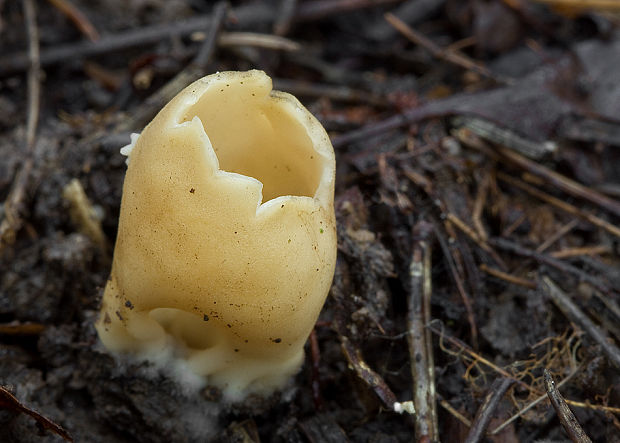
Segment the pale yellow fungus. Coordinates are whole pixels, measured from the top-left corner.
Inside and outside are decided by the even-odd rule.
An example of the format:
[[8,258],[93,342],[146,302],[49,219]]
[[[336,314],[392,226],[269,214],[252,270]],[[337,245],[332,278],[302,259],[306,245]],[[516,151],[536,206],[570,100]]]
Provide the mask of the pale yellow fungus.
[[240,399],[248,393],[266,394],[284,386],[303,361],[303,346],[319,314],[332,281],[336,257],[336,230],[333,206],[335,163],[333,148],[323,127],[292,95],[272,90],[271,79],[261,71],[216,73],[199,80],[187,87],[166,105],[124,152],[129,154],[111,276],[105,289],[100,316],[96,326],[101,340],[108,350],[152,358],[172,351],[173,358],[204,378],[208,384],[220,387],[229,399]]

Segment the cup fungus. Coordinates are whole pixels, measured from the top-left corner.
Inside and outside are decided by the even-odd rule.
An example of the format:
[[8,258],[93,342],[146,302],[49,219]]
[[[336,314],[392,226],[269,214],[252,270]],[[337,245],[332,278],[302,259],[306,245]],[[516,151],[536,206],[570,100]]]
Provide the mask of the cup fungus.
[[250,392],[265,394],[282,387],[303,363],[303,346],[319,314],[332,281],[336,256],[336,232],[333,206],[335,163],[333,148],[323,127],[292,95],[272,90],[271,80],[262,70],[245,72],[220,72],[195,81],[168,103],[124,152],[129,154],[111,276],[105,289],[100,316],[96,327],[103,344],[110,350],[150,358],[173,349],[173,358],[213,385],[220,387],[229,399],[240,399]]

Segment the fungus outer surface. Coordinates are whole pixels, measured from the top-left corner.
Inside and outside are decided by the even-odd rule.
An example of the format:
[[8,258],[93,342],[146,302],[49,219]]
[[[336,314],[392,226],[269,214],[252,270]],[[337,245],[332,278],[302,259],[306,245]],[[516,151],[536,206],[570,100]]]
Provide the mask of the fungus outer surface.
[[239,399],[251,392],[266,394],[285,385],[303,361],[303,346],[319,314],[332,281],[336,257],[336,230],[333,206],[335,159],[330,140],[319,122],[291,95],[271,90],[271,79],[261,71],[215,73],[191,84],[166,105],[124,152],[129,153],[112,272],[104,293],[97,331],[107,349],[153,359],[167,354],[213,385],[220,387],[228,398]]

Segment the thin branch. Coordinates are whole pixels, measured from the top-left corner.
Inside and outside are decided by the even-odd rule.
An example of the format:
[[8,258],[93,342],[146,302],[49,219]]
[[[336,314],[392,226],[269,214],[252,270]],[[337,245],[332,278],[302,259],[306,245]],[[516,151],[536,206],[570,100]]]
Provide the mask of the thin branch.
[[[43,67],[67,61],[91,57],[157,43],[168,38],[188,36],[193,33],[210,29],[211,24],[215,23],[213,14],[206,14],[193,17],[177,22],[152,25],[103,36],[97,42],[83,41],[55,46],[41,51],[40,62]],[[270,22],[272,15],[272,11],[270,7],[264,4],[252,4],[234,9],[231,14],[235,19],[235,23],[241,27],[254,27],[259,24]],[[14,53],[0,57],[0,76],[11,74],[22,71],[29,66],[28,55],[23,53]]]
[[592,214],[581,210],[565,201],[550,195],[532,186],[505,173],[498,172],[497,177],[501,180],[514,186],[537,198],[550,204],[561,210],[586,220],[594,225],[603,229],[613,235],[620,238],[620,228]]
[[535,281],[518,277],[502,271],[492,268],[484,263],[480,265],[480,269],[488,274],[505,281],[513,284],[525,287],[530,289],[534,289],[537,287],[537,283]]
[[384,380],[378,373],[371,369],[363,358],[359,349],[356,348],[346,336],[339,334],[341,344],[341,348],[348,362],[359,378],[365,382],[377,395],[389,410],[394,410],[394,404],[398,402],[394,393],[388,386]]
[[598,245],[594,246],[586,246],[582,247],[568,248],[553,252],[550,255],[555,258],[561,259],[566,258],[577,257],[587,255],[596,255],[609,254],[613,252],[610,246],[606,245]]
[[412,28],[393,14],[388,12],[384,16],[385,20],[403,35],[412,42],[428,50],[434,57],[458,66],[467,70],[473,71],[483,76],[494,80],[500,82],[498,78],[491,73],[491,71],[478,62],[475,61],[459,51],[446,49],[440,47],[427,37],[419,33]]
[[[547,394],[545,393],[534,400],[526,406],[520,410],[503,423],[490,432],[491,435],[495,435],[502,431],[506,427],[516,420],[521,417],[528,411],[537,405],[544,400],[548,398]],[[584,367],[583,363],[581,366],[576,368],[567,376],[557,384],[557,388],[561,387],[569,381]]]
[[[40,60],[43,66],[99,55],[145,45],[157,43],[167,38],[190,35],[195,32],[203,31],[212,19],[212,15],[201,15],[177,22],[153,25],[104,36],[95,42],[85,41],[56,46],[42,51]],[[403,0],[322,0],[302,3],[297,9],[294,18],[294,22],[306,22],[316,20],[327,15],[398,2]],[[238,26],[244,28],[252,28],[272,22],[274,14],[273,8],[264,2],[254,2],[231,10],[231,15]],[[17,53],[0,57],[0,76],[8,75],[25,70],[28,66],[28,55],[23,53]]]
[[[466,309],[468,321],[470,326],[471,339],[475,349],[479,343],[477,342],[478,334],[472,302],[470,296],[466,290],[460,274],[456,256],[458,252],[455,248],[450,245],[439,228],[441,222],[436,222],[433,224],[436,237],[447,262],[449,270],[461,298]],[[449,211],[442,200],[433,189],[432,183],[428,178],[403,165],[403,172],[410,180],[418,186],[423,189],[433,203],[443,215]],[[454,231],[449,223],[444,223],[444,227],[449,235],[455,235]]]
[[491,182],[491,173],[487,170],[482,180],[478,187],[473,209],[472,212],[472,222],[477,232],[480,239],[486,242],[488,235],[482,223],[482,214],[484,210],[488,192]]
[[552,377],[549,371],[545,369],[543,374],[545,387],[548,396],[564,428],[572,442],[577,443],[591,443],[590,439],[582,429],[573,413],[568,406],[558,390]]
[[27,322],[19,322],[18,320],[8,323],[0,323],[0,334],[9,335],[22,335],[26,336],[31,335],[38,335],[42,333],[45,329],[46,325],[41,323]]
[[417,441],[424,441],[437,442],[439,437],[436,406],[435,372],[432,346],[431,333],[424,326],[430,322],[430,300],[432,292],[431,269],[431,247],[429,241],[432,231],[432,226],[428,223],[421,221],[414,228],[414,235],[415,241],[409,271],[409,275],[411,287],[408,299],[408,313],[407,320],[409,333],[408,339],[411,369],[413,380],[413,399],[416,412],[415,421],[415,432]]
[[477,348],[478,340],[478,332],[476,324],[473,306],[470,295],[467,292],[458,272],[455,260],[452,254],[449,244],[436,226],[435,229],[435,233],[449,268],[452,277],[456,285],[466,310],[468,322],[470,328],[471,340],[474,345],[474,348]]
[[489,240],[490,244],[496,247],[524,257],[531,258],[539,262],[553,267],[559,270],[575,276],[581,280],[589,283],[604,293],[610,293],[611,289],[609,286],[609,282],[602,278],[598,278],[568,263],[545,254],[542,254],[522,246],[509,240],[502,238],[493,238]]
[[462,142],[468,146],[473,148],[496,160],[508,160],[514,165],[533,175],[537,176],[564,192],[568,194],[591,202],[616,215],[620,216],[620,202],[588,188],[564,176],[501,145],[497,145],[492,147],[484,140],[467,129],[460,129],[453,132],[455,136]]
[[[472,350],[469,346],[462,341],[454,337],[448,335],[442,330],[438,329],[432,325],[426,325],[429,330],[440,337],[440,345],[445,352],[442,342],[447,341],[457,348],[461,352],[465,354],[476,363],[481,363],[506,378],[510,378],[517,384],[526,390],[540,396],[545,395],[541,391],[519,379],[506,370],[498,366],[486,358]],[[616,414],[620,414],[620,408],[609,406],[593,404],[574,400],[566,400],[572,406]]]
[[192,62],[192,65],[201,70],[205,70],[215,50],[219,34],[221,30],[228,8],[229,7],[227,1],[219,1],[213,9],[213,18],[212,22],[208,28],[208,32],[198,52]]
[[500,126],[485,118],[475,117],[464,115],[460,115],[452,119],[452,124],[458,126],[465,128],[480,137],[487,141],[507,147],[524,155],[529,158],[538,160],[547,157],[558,149],[555,142],[537,142],[526,138],[509,129]]
[[32,0],[23,0],[25,19],[27,24],[29,48],[29,59],[28,88],[28,109],[26,139],[28,152],[32,153],[34,145],[40,110],[40,78],[41,74],[39,44],[39,33],[36,21],[36,12],[34,4]]
[[439,117],[443,117],[454,113],[454,103],[451,98],[431,101],[420,106],[408,109],[402,113],[397,114],[380,121],[368,124],[360,128],[332,138],[332,143],[335,148],[341,147],[345,145],[385,133],[391,130],[405,126],[430,118]]
[[290,31],[292,22],[294,18],[295,12],[298,6],[298,0],[281,0],[277,15],[273,27],[273,31],[276,35],[283,36],[287,34]]
[[473,421],[469,432],[465,440],[465,443],[478,443],[484,436],[484,434],[500,401],[514,381],[509,378],[497,378],[491,385],[488,392]]
[[540,282],[543,291],[571,322],[575,323],[578,327],[585,331],[601,348],[611,362],[618,368],[620,368],[620,349],[610,341],[608,336],[586,316],[572,300],[548,277],[544,276]]
[[222,47],[237,46],[248,46],[257,47],[274,50],[289,51],[291,52],[300,50],[301,46],[300,44],[290,39],[278,35],[264,34],[252,32],[229,32],[225,33],[222,33],[218,41],[218,45]]
[[4,203],[5,216],[0,225],[0,252],[6,244],[12,244],[22,224],[22,215],[27,186],[29,181],[34,164],[34,148],[40,110],[40,68],[39,33],[36,21],[36,10],[33,0],[23,0],[24,16],[28,37],[29,48],[28,57],[29,68],[28,75],[28,105],[26,129],[26,140],[25,159],[20,170],[16,175],[12,188]]
[[556,232],[551,235],[542,243],[536,248],[536,252],[541,253],[545,252],[548,248],[571,231],[579,224],[579,219],[573,218],[567,223],[560,227]]
[[74,441],[70,434],[61,426],[30,408],[21,403],[5,386],[0,386],[0,409],[9,409],[7,410],[27,414],[36,420],[38,425],[43,429],[48,430],[58,435],[66,441],[72,442]]
[[90,20],[74,5],[68,0],[47,0],[50,3],[63,13],[88,39],[94,42],[100,38],[96,29]]
[[320,350],[317,336],[316,329],[313,329],[309,338],[311,353],[311,365],[312,369],[311,374],[311,386],[314,404],[316,411],[323,411],[323,401],[321,393],[320,364]]
[[64,187],[62,193],[63,197],[70,205],[69,213],[72,221],[78,229],[81,232],[92,240],[94,244],[98,246],[107,262],[109,258],[109,246],[102,228],[100,218],[98,218],[92,204],[89,199],[81,183],[78,179],[74,178]]
[[[55,46],[42,50],[40,60],[42,66],[48,66],[68,60],[74,60],[108,53],[155,43],[171,37],[188,35],[194,32],[202,30],[212,19],[210,15],[205,15],[170,24],[159,24],[126,31],[104,36],[95,42],[85,41]],[[25,53],[10,54],[0,57],[0,75],[6,75],[25,70],[28,65],[28,58],[26,54]]]
[[135,111],[130,118],[122,122],[117,128],[116,132],[127,132],[141,128],[168,102],[184,88],[204,75],[207,65],[213,54],[216,46],[217,39],[225,18],[228,7],[227,1],[221,1],[216,4],[213,11],[213,17],[208,23],[207,30],[207,35],[193,61],[165,85],[154,93],[146,100],[144,104]]
[[462,423],[467,427],[471,427],[471,420],[470,420],[458,411],[453,407],[439,394],[438,395],[439,404],[458,420]]
[[552,6],[569,8],[593,10],[604,10],[615,11],[620,10],[620,3],[616,0],[534,0],[534,1]]
[[548,168],[502,146],[496,146],[495,151],[515,165],[541,178],[547,182],[555,186],[562,191],[570,195],[583,199],[599,206],[617,216],[620,216],[620,202],[582,185]]
[[440,337],[440,341],[446,340],[458,349],[467,355],[476,362],[479,362],[490,368],[505,378],[509,378],[529,392],[533,392],[539,395],[543,394],[537,389],[518,379],[506,370],[500,367],[481,355],[477,353],[465,343],[457,338],[448,335],[442,330],[438,329],[432,325],[428,325],[427,328],[432,332]]
[[296,96],[321,97],[325,97],[331,100],[350,103],[366,103],[378,106],[387,106],[387,101],[378,95],[364,91],[343,86],[335,86],[324,84],[311,83],[306,81],[278,78],[273,78],[273,85],[275,89],[288,92]]
[[497,252],[492,249],[487,242],[486,239],[481,238],[476,231],[470,227],[453,213],[449,212],[446,216],[446,219],[454,225],[465,234],[472,240],[482,249],[487,252],[500,267],[505,270],[507,267],[505,263],[497,253]]

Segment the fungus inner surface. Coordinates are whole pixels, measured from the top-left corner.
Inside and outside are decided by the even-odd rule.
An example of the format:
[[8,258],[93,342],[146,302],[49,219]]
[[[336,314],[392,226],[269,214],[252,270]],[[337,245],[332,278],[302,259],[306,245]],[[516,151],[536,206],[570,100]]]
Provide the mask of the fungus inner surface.
[[298,121],[299,117],[294,106],[281,97],[268,95],[263,85],[254,85],[251,79],[246,78],[244,83],[244,79],[213,83],[194,104],[188,108],[180,122],[190,121],[195,117],[199,118],[218,158],[220,170],[236,173],[255,178],[263,184],[263,202],[282,196],[289,195],[313,197],[319,185],[325,160],[314,148],[307,129]]

